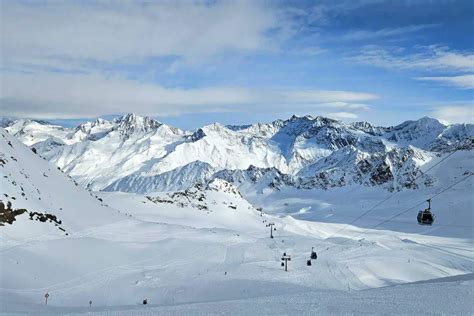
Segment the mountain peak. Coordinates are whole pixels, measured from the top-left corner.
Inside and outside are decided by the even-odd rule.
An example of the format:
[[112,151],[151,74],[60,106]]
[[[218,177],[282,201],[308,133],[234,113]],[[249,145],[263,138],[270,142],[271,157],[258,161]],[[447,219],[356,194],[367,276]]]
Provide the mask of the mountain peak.
[[5,117],[1,117],[0,120],[0,127],[5,128],[10,126],[10,125],[14,124],[15,120],[11,118]]
[[143,117],[135,114],[136,113],[129,113],[121,117],[117,118],[113,121],[116,125],[116,129],[120,131],[122,135],[129,136],[136,132],[149,132],[158,128],[162,124],[158,121],[146,116]]
[[95,125],[99,125],[109,122],[106,120],[101,118],[97,118],[94,122]]
[[425,116],[416,121],[422,124],[433,124],[446,126],[437,119],[431,117]]
[[[141,116],[134,113],[129,113],[113,120],[116,122],[126,122],[132,124],[136,123],[140,124],[147,123],[153,123],[159,125],[161,125],[161,123],[147,116]],[[101,120],[103,119],[99,119],[97,120]]]
[[378,126],[375,126],[368,122],[364,121],[358,121],[360,122],[355,122],[349,125],[355,129],[366,133],[375,136],[379,136],[383,135],[384,132],[386,132],[387,128]]
[[227,127],[219,123],[216,122],[209,125],[207,125],[201,128],[204,133],[208,135],[211,134],[220,134],[218,135],[228,134],[230,131]]
[[313,116],[309,115],[302,116],[298,116],[294,114],[287,120],[290,121],[302,121],[300,120],[307,121],[311,121],[315,119]]
[[442,129],[446,127],[446,125],[442,124],[439,120],[429,117],[425,116],[417,120],[409,120],[402,123],[394,127],[395,130],[406,129],[408,128],[413,129],[421,129],[425,130],[430,131],[433,129]]

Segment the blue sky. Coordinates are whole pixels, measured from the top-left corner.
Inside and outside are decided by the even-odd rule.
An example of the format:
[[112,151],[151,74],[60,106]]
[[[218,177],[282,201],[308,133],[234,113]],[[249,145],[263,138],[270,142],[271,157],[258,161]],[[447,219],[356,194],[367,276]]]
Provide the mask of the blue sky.
[[474,56],[474,1],[376,1],[155,1],[151,2],[129,1],[5,1],[1,3],[1,35],[2,52],[0,72],[2,77],[1,114],[5,116],[39,118],[69,125],[98,116],[105,117],[131,112],[155,117],[164,122],[181,128],[190,129],[217,121],[226,124],[242,124],[288,117],[292,115],[323,115],[346,121],[366,120],[376,124],[390,125],[428,115],[449,122],[473,122]]

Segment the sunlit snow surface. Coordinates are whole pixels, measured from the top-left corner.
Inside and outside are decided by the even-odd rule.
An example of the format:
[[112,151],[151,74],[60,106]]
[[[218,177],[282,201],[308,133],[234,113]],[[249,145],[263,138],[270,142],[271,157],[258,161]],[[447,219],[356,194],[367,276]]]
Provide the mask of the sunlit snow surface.
[[[385,190],[353,186],[334,190],[265,191],[261,194],[254,194],[242,186],[243,198],[224,182],[217,182],[174,200],[181,203],[155,203],[156,199],[168,199],[172,193],[151,194],[151,200],[142,195],[123,193],[91,193],[77,186],[61,172],[2,130],[0,153],[7,163],[0,167],[2,192],[14,198],[12,207],[54,213],[60,218],[67,235],[52,224],[30,221],[26,214],[18,217],[15,223],[0,228],[0,311],[4,313],[58,314],[95,312],[113,315],[196,314],[252,314],[257,313],[310,314],[379,313],[413,314],[427,313],[466,314],[473,313],[472,301],[474,264],[473,241],[473,176],[432,201],[437,222],[431,227],[416,225],[417,208],[376,229],[370,227],[440,191],[472,171],[473,151],[460,151],[431,171],[437,180],[432,186],[413,191],[404,190],[352,226],[344,226],[390,193]],[[283,251],[292,256],[288,273],[279,264]],[[310,267],[305,265],[313,245],[319,256]],[[275,239],[269,238],[268,222],[276,222]],[[42,306],[45,292],[50,294],[48,306]],[[255,206],[263,206],[265,214],[261,216]],[[150,305],[142,306],[141,302],[147,296]],[[428,283],[404,284],[424,280],[432,280]],[[88,306],[89,299],[94,302],[91,310]],[[458,276],[452,280],[439,278]]]
[[46,307],[42,305],[27,303],[17,304],[14,299],[3,297],[2,302],[8,302],[9,306],[21,313],[39,315],[54,315],[58,314],[71,315],[209,315],[217,314],[222,315],[286,314],[291,315],[375,315],[385,314],[390,315],[468,315],[473,313],[474,309],[473,291],[474,287],[473,274],[456,277],[451,277],[415,284],[411,284],[360,291],[340,291],[312,290],[308,289],[288,294],[273,295],[229,300],[215,300],[196,303],[158,305],[151,303],[145,306],[141,305],[130,305],[110,307]]

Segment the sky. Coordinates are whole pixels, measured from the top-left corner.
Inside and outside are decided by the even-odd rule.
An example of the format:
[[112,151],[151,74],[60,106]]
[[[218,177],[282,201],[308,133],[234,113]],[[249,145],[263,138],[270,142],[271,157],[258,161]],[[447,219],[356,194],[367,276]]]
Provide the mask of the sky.
[[410,0],[396,1],[368,0],[354,1],[126,1],[11,1],[1,1],[0,115],[49,120],[66,126],[97,117],[111,117],[131,112],[154,117],[165,123],[184,129],[193,129],[216,121],[225,124],[244,124],[269,121],[294,115],[321,115],[345,121],[365,121],[384,126],[394,125],[406,120],[429,116],[451,123],[474,123],[474,0],[423,1]]

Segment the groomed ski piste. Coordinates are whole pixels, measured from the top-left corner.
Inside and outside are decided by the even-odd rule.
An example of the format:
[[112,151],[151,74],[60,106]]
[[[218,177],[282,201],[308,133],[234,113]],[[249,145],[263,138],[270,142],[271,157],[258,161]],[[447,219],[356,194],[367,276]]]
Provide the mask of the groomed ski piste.
[[[95,314],[102,315],[218,314],[474,314],[473,293],[474,288],[473,183],[473,151],[462,150],[434,158],[423,166],[436,180],[431,186],[392,192],[377,187],[347,186],[330,190],[298,190],[291,188],[254,194],[242,188],[242,194],[232,185],[220,179],[179,192],[162,192],[144,195],[114,192],[90,192],[77,185],[62,172],[1,129],[1,174],[2,202],[10,201],[12,210],[25,210],[11,223],[0,227],[0,313],[5,314]],[[416,215],[428,198],[432,198],[432,209],[436,217],[433,226],[418,226]],[[283,252],[292,257],[286,273],[281,265]],[[306,266],[313,246],[319,257]],[[42,222],[46,210],[56,218]],[[275,223],[274,238],[270,238],[270,223]],[[148,299],[148,305],[141,305],[144,298]],[[45,306],[45,293],[50,294]],[[252,205],[262,205],[262,211]]]

